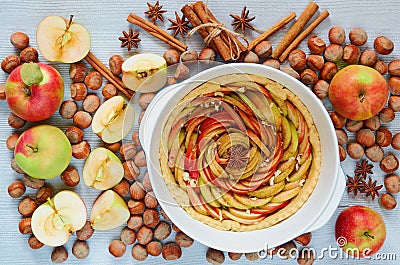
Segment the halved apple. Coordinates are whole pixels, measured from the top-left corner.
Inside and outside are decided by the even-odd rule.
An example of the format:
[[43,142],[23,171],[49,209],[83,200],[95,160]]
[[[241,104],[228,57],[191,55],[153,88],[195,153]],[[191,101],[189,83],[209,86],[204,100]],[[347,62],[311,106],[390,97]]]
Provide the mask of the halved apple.
[[129,219],[130,213],[128,208],[124,200],[116,193],[112,190],[107,190],[98,197],[93,206],[90,215],[90,221],[93,229],[98,230],[110,230],[122,225]]
[[114,153],[109,150],[101,147],[97,148],[91,152],[85,162],[83,169],[83,174],[82,174],[84,182],[87,186],[92,187],[99,190],[106,190],[112,188],[120,182],[124,175],[124,170],[122,164],[120,160]]
[[38,47],[42,55],[49,61],[56,61],[66,63],[71,63],[76,62],[84,58],[89,52],[91,44],[91,38],[87,29],[82,25],[72,21],[72,15],[69,20],[67,20],[60,16],[53,15],[45,18],[40,22],[37,28],[36,37]]
[[166,84],[167,78],[167,73],[166,69],[167,65],[165,59],[157,54],[147,53],[133,55],[122,64],[122,73],[123,71],[122,79],[123,83],[131,90],[145,93],[155,92],[159,90]]
[[96,112],[93,117],[92,124],[92,131],[100,137],[104,142],[109,143],[114,143],[119,141],[123,139],[129,132],[133,126],[135,117],[134,113],[134,109],[126,102],[122,96],[114,96],[106,101],[100,106]]
[[58,192],[52,199],[50,199],[45,203],[39,206],[33,213],[31,223],[33,233],[38,240],[44,244],[50,246],[60,246],[64,244],[68,241],[70,234],[82,228],[85,224],[87,217],[87,210],[85,204],[79,195],[72,191],[67,190]]

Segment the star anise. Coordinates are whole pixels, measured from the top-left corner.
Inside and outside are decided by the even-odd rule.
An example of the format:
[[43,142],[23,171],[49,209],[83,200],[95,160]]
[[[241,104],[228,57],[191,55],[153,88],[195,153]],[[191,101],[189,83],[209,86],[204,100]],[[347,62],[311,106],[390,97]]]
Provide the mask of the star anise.
[[120,36],[119,39],[122,43],[121,44],[121,48],[126,47],[127,45],[128,51],[130,51],[132,47],[138,48],[138,42],[142,41],[140,40],[142,39],[138,38],[139,34],[138,32],[133,32],[132,28],[131,30],[130,28],[128,32],[124,31],[122,32],[124,36]]
[[186,21],[186,19],[184,15],[180,18],[177,12],[175,12],[176,20],[168,19],[172,24],[171,25],[168,29],[169,30],[174,30],[173,36],[175,37],[179,32],[184,38],[184,36],[190,28],[189,23],[189,21]]
[[347,179],[348,179],[346,184],[348,193],[349,193],[353,192],[356,197],[358,193],[358,191],[362,192],[364,188],[364,185],[362,181],[362,177],[360,175],[356,175],[353,177],[351,177],[347,175]]
[[364,188],[361,192],[364,193],[366,193],[366,197],[371,196],[373,201],[375,198],[375,196],[379,197],[379,193],[378,191],[384,186],[382,185],[377,186],[377,181],[372,181],[372,179],[370,176],[369,179],[368,184],[366,181],[362,180],[362,181]]
[[248,18],[249,12],[249,11],[246,6],[244,6],[241,13],[241,16],[236,15],[234,14],[230,14],[230,16],[235,20],[231,23],[232,27],[233,25],[236,32],[240,27],[243,34],[245,32],[245,28],[249,28],[251,30],[255,30],[255,28],[249,23],[256,18],[254,17],[256,16]]
[[246,166],[249,158],[249,150],[240,145],[236,145],[231,147],[230,152],[229,167],[236,169],[240,169]]
[[147,2],[148,10],[144,12],[144,14],[151,18],[152,22],[155,23],[157,19],[158,19],[163,22],[164,22],[163,14],[167,12],[166,10],[162,10],[163,5],[159,5],[159,1],[158,1],[153,5],[152,5],[148,3]]
[[367,160],[364,160],[360,162],[362,163],[357,163],[356,166],[356,170],[355,168],[354,172],[356,175],[360,175],[363,179],[366,179],[368,173],[369,174],[373,174],[372,168],[374,167],[373,165],[368,163]]

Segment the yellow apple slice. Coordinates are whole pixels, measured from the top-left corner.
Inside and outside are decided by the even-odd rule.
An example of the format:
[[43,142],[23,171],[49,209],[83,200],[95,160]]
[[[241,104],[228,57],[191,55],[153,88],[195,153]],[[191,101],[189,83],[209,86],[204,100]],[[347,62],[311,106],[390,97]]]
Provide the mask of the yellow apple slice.
[[87,217],[87,212],[85,204],[79,195],[72,191],[65,190],[58,193],[51,199],[37,208],[32,216],[31,224],[33,233],[38,240],[44,244],[50,246],[60,246],[64,244],[68,241],[70,234],[82,228],[85,224]]
[[131,90],[140,92],[145,93],[155,92],[161,89],[165,84],[167,80],[167,73],[166,69],[167,65],[165,59],[157,54],[147,53],[133,55],[122,64],[122,73],[123,71],[122,79],[123,83]]
[[129,132],[133,126],[135,117],[134,113],[134,109],[126,102],[122,96],[114,96],[103,103],[98,109],[93,117],[92,124],[92,131],[100,137],[104,142],[109,143],[114,143],[119,141],[123,139]]
[[124,170],[121,162],[117,156],[112,152],[105,148],[99,147],[101,148],[97,148],[91,152],[85,162],[83,169],[83,174],[82,174],[84,182],[87,186],[92,187],[99,190],[106,190],[112,188],[120,182],[124,175]]
[[130,218],[130,213],[128,208],[124,200],[117,194],[111,190],[107,190],[102,194],[98,197],[93,206],[90,215],[90,221],[94,230],[110,230],[120,226],[126,222]]
[[45,18],[40,22],[37,28],[36,37],[38,47],[42,55],[49,61],[56,61],[66,63],[71,63],[76,62],[84,58],[89,52],[91,44],[91,38],[87,29],[82,25],[72,21],[72,15],[69,21],[60,16],[53,15]]

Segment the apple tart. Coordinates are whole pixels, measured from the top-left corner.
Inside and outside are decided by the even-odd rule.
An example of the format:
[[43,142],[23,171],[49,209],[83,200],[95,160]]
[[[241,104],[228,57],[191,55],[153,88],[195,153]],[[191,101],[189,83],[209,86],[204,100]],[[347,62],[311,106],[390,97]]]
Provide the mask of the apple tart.
[[298,211],[307,200],[313,191],[319,178],[321,163],[321,152],[319,136],[311,115],[306,107],[296,95],[281,84],[259,75],[241,74],[231,74],[215,78],[199,85],[184,97],[170,114],[163,128],[159,152],[162,175],[169,190],[178,204],[193,218],[217,229],[233,231],[251,231],[269,227],[286,219]]

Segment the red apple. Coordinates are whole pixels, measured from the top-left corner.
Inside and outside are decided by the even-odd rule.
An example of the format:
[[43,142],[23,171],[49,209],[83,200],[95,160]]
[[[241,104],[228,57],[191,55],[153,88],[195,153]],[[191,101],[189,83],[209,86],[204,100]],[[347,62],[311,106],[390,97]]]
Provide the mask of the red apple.
[[21,118],[28,121],[34,122],[43,120],[49,117],[57,110],[61,103],[64,95],[64,85],[62,77],[56,69],[48,65],[40,63],[27,63],[16,68],[10,75],[7,80],[5,92],[8,105],[11,111]]
[[329,98],[334,108],[341,115],[352,120],[364,120],[372,117],[384,108],[385,105],[388,98],[388,87],[387,83],[381,74],[372,68],[360,65],[351,65],[344,68],[335,75],[330,84],[329,89]]
[[386,236],[386,227],[383,218],[376,211],[364,206],[351,206],[342,211],[338,217],[336,223],[335,232],[335,236],[339,246],[348,254],[353,256],[366,257],[371,256],[380,250],[385,240]]

